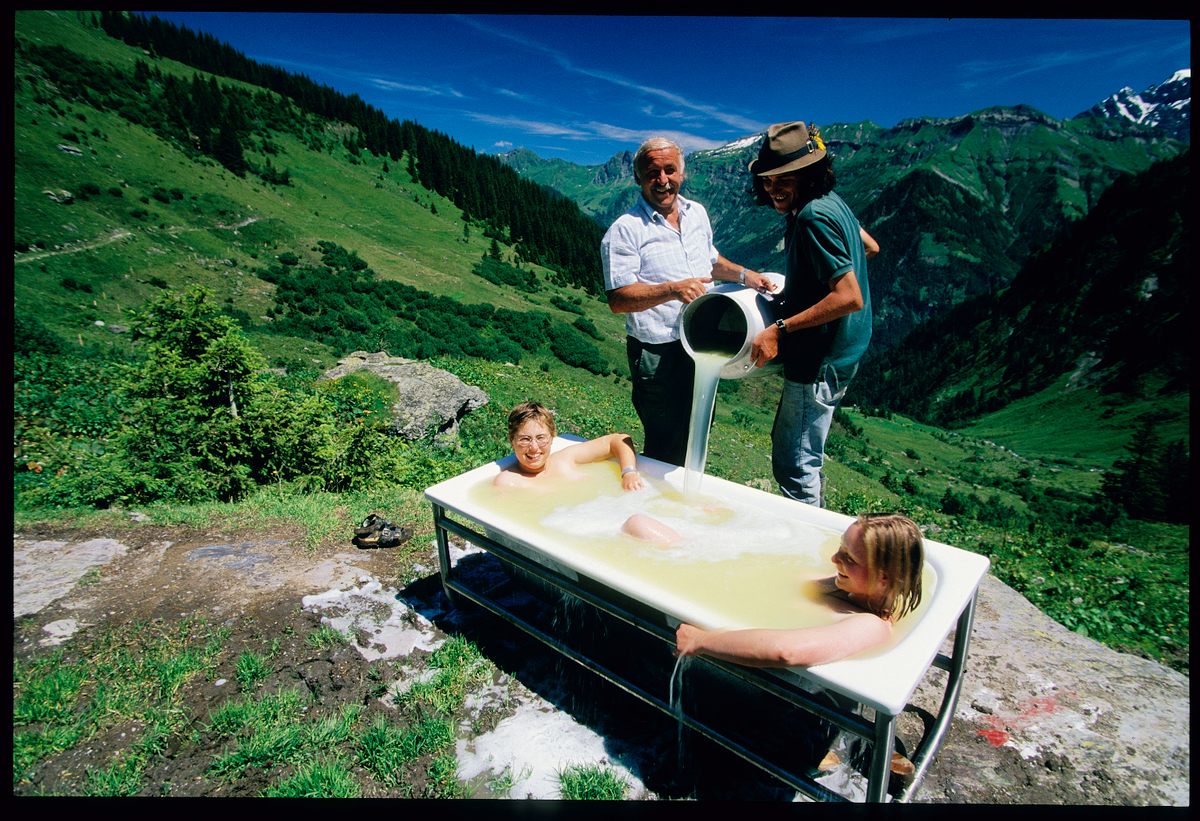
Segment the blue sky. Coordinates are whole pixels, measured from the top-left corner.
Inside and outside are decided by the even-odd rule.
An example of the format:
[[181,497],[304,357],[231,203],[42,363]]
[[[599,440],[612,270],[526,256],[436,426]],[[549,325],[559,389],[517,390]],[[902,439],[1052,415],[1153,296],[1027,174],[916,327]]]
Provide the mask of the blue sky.
[[800,119],[822,125],[869,120],[886,127],[913,116],[955,116],[992,105],[1028,104],[1056,118],[1070,118],[1126,85],[1140,91],[1191,65],[1189,20],[726,17],[228,12],[151,12],[224,41],[254,60],[279,66],[367,101],[394,119],[410,119],[487,154],[523,145],[543,157],[595,165],[657,133],[675,138],[687,151],[712,147],[759,132],[772,122]]

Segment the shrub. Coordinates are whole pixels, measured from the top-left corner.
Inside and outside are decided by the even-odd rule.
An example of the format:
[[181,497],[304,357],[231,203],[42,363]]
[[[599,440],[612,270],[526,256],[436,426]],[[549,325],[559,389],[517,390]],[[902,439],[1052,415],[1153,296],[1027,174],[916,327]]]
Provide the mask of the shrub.
[[63,352],[66,346],[62,338],[50,331],[35,317],[18,314],[13,317],[13,335],[14,355],[21,355],[34,353],[49,354],[55,354]]
[[601,376],[607,376],[611,371],[607,361],[596,347],[573,328],[560,323],[553,325],[550,332],[551,342],[551,349],[555,356],[566,364],[584,369]]
[[341,456],[333,408],[322,396],[297,394],[274,385],[261,355],[210,299],[207,291],[195,287],[183,294],[164,292],[135,317],[133,338],[145,342],[145,359],[122,372],[116,391],[123,419],[106,438],[103,451],[78,462],[46,482],[39,498],[45,503],[97,505],[164,500],[187,502],[238,499],[259,484],[312,476],[324,483],[330,464]]
[[65,277],[60,280],[60,284],[64,289],[80,291],[87,293],[93,293],[93,287],[88,283],[84,282],[80,282],[71,277]]
[[541,285],[537,277],[533,272],[520,269],[492,257],[484,256],[473,268],[474,273],[499,286],[510,287],[522,292],[533,293],[541,290]]
[[583,314],[582,308],[577,304],[557,294],[550,297],[550,303],[562,310],[581,315]]
[[602,340],[603,336],[598,330],[592,322],[583,316],[580,316],[571,324],[577,329],[587,334],[593,338],[598,340]]

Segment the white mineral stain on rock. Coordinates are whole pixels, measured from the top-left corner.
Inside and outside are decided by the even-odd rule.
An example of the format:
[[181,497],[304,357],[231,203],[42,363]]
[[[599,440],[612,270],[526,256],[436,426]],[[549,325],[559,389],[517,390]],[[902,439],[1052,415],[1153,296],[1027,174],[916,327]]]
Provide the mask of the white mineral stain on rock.
[[[348,635],[359,653],[369,661],[407,656],[416,649],[431,651],[441,644],[432,623],[398,599],[396,590],[390,587],[386,588],[377,580],[365,576],[358,585],[346,590],[332,589],[323,593],[302,597],[302,606],[306,611],[322,613],[322,622]],[[370,636],[364,645],[359,636]],[[327,611],[338,615],[326,615]]]
[[75,619],[67,618],[48,623],[42,629],[49,635],[38,642],[42,646],[54,646],[63,643],[81,628]]
[[528,701],[519,705],[514,715],[502,720],[495,729],[470,741],[460,739],[456,745],[459,779],[466,781],[485,774],[488,779],[508,772],[515,781],[507,796],[514,799],[561,799],[559,773],[571,766],[599,766],[613,771],[627,782],[626,799],[636,798],[645,792],[644,786],[630,771],[609,759],[603,737],[575,721],[568,715],[538,701]]
[[45,540],[33,541],[18,538],[14,540],[13,591],[13,618],[34,614],[69,593],[74,586],[90,569],[103,565],[129,551],[121,542],[105,538],[93,539],[78,543]]

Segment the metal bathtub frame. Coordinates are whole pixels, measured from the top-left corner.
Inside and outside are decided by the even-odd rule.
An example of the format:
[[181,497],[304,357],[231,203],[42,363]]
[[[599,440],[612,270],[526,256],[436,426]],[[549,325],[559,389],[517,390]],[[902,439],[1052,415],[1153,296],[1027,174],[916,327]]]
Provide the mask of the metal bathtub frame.
[[[458,594],[502,618],[567,657],[717,743],[804,794],[821,801],[847,801],[851,800],[805,775],[785,770],[695,717],[677,712],[665,701],[522,618],[452,575],[448,537],[450,532],[483,549],[502,562],[530,574],[557,589],[664,642],[673,654],[675,634],[614,602],[606,600],[567,577],[448,517],[445,506],[432,502],[442,588],[453,607]],[[694,657],[697,662],[711,665],[826,721],[867,742],[871,747],[866,802],[908,801],[916,791],[948,731],[960,693],[978,592],[977,588],[958,616],[951,656],[939,652],[930,664],[949,673],[939,712],[910,758],[916,770],[910,781],[894,799],[887,794],[897,716],[860,703],[853,709],[839,709],[818,701],[801,687],[768,670],[740,666],[705,657]],[[875,714],[871,721],[861,715],[869,709]]]

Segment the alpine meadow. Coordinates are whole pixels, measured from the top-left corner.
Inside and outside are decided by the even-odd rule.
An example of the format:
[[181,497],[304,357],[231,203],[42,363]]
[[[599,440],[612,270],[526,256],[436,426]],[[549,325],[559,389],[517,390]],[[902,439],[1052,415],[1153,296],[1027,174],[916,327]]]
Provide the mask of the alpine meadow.
[[[594,168],[540,159],[530,151],[482,155],[412,120],[392,120],[360,99],[251,60],[215,39],[149,17],[118,12],[24,11],[14,14],[14,518],[17,531],[127,532],[140,527],[301,525],[310,552],[346,543],[362,516],[377,509],[415,529],[414,543],[432,538],[425,487],[507,454],[506,411],[532,398],[555,409],[560,431],[590,438],[618,430],[642,437],[631,401],[622,317],[607,308],[597,250],[604,228],[637,194],[626,154]],[[897,125],[821,124],[838,162],[839,189],[883,248],[871,267],[876,341],[829,435],[827,506],[840,512],[901,511],[935,539],[989,556],[992,573],[1053,619],[1106,645],[1189,672],[1190,376],[1190,160],[1188,143],[1140,126],[1082,116],[1063,122],[1020,106]],[[746,171],[756,140],[688,155],[688,194],[708,206],[722,254],[765,271],[781,270],[781,219],[753,203]],[[355,350],[425,361],[486,392],[488,403],[464,417],[453,435],[405,439],[390,425],[396,387],[365,372],[328,380],[321,375]],[[773,493],[770,438],[780,375],[721,381],[708,451],[708,473]],[[45,737],[26,747],[15,742],[14,784],[41,759],[75,742]],[[193,627],[163,641],[196,642],[195,671],[220,655],[219,636]],[[21,661],[13,699],[25,706],[45,660]],[[434,755],[422,795],[453,795]],[[467,647],[443,665],[469,677],[479,663]],[[377,725],[369,733],[385,749],[389,730]],[[252,678],[254,656],[237,665]],[[450,726],[428,724],[429,740]]]

